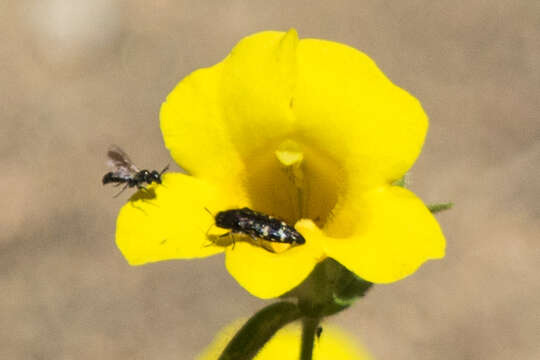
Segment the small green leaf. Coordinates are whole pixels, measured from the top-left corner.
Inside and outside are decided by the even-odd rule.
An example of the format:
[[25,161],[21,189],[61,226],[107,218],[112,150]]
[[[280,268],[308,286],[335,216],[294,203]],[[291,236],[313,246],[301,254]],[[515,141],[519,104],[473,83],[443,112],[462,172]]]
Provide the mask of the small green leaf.
[[448,210],[452,208],[454,204],[452,202],[449,202],[445,203],[441,203],[431,204],[427,206],[430,211],[435,214],[436,213],[443,211]]
[[401,178],[393,182],[392,185],[397,186],[404,187],[402,188],[407,188],[409,184],[409,174],[407,173]]

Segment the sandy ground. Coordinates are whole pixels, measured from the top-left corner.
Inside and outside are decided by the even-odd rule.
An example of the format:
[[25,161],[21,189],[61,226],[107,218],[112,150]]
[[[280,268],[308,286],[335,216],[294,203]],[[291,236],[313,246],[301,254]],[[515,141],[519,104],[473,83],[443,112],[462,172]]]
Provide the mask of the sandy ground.
[[346,43],[367,52],[393,81],[418,96],[432,121],[424,150],[413,170],[412,189],[427,202],[453,200],[457,208],[438,217],[449,242],[446,259],[426,264],[416,275],[395,284],[378,286],[353,308],[327,321],[344,326],[379,359],[540,359],[540,170],[540,2],[536,1],[309,1],[158,1],[8,0],[0,2],[0,122],[0,154],[2,213],[0,240],[0,359],[191,359],[210,341],[219,328],[241,316],[248,316],[266,303],[249,295],[227,274],[221,256],[195,261],[174,261],[134,268],[128,266],[114,245],[115,215],[128,196],[112,199],[113,189],[100,186],[106,148],[113,143],[122,145],[139,164],[161,166],[170,161],[158,127],[158,107],[176,83],[194,69],[218,62],[242,36],[261,30],[297,28],[301,37],[325,38]]

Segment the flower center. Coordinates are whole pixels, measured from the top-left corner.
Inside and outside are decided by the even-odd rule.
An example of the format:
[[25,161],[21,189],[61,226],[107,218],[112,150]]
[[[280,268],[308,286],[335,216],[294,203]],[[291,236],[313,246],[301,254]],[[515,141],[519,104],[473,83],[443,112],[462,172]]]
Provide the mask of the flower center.
[[288,224],[293,225],[300,219],[305,218],[311,219],[320,227],[324,226],[338,200],[338,197],[345,185],[344,173],[336,163],[327,156],[313,148],[292,140],[288,139],[278,145],[274,151],[268,151],[268,148],[254,154],[249,159],[249,174],[245,185],[251,200],[253,209],[285,220]]

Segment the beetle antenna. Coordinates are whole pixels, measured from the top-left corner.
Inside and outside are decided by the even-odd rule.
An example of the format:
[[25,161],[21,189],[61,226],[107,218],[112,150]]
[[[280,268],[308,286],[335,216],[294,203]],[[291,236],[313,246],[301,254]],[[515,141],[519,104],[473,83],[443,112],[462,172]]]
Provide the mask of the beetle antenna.
[[[208,234],[213,226],[215,225],[213,224],[211,224],[207,230],[205,234],[205,237],[208,238]],[[214,220],[214,215],[212,214],[208,208],[204,207],[204,208],[212,217]]]

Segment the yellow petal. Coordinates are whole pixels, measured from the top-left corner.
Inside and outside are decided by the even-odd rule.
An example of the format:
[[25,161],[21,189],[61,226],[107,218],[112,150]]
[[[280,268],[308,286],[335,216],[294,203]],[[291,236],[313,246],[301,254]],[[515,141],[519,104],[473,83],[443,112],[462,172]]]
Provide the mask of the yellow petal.
[[[360,344],[352,339],[350,335],[336,327],[323,324],[323,331],[320,338],[315,340],[313,352],[313,359],[320,360],[370,360],[372,358]],[[256,360],[296,360],[299,358],[301,342],[301,329],[299,325],[295,324],[291,324],[278,331],[254,358]],[[242,326],[244,321],[237,321],[221,330],[210,345],[206,348],[202,354],[197,357],[198,360],[213,360],[218,359],[224,349],[235,333]]]
[[223,64],[219,63],[213,67],[197,70],[181,81],[169,95],[163,104],[160,113],[161,127],[165,143],[175,161],[194,176],[211,180],[215,183],[220,183],[224,186],[231,181],[240,177],[243,170],[243,165],[237,152],[229,138],[227,127],[222,114],[219,91],[222,75]]
[[275,146],[275,140],[290,132],[294,119],[293,114],[290,107],[293,89],[296,81],[296,48],[298,41],[296,30],[292,29],[288,32],[262,32],[246,37],[239,42],[224,61],[223,77],[221,90],[223,111],[230,133],[232,142],[236,144],[240,154],[247,157],[258,149],[264,149],[270,145]]
[[405,91],[392,84],[369,57],[357,50],[342,44],[322,40],[306,39],[299,42],[297,54],[298,62],[298,79],[293,100],[293,110],[297,117],[298,125],[297,134],[309,145],[315,148],[322,149],[338,162],[342,163],[346,172],[356,179],[346,179],[366,187],[400,178],[412,165],[420,152],[428,126],[427,118],[418,101]]
[[273,253],[261,247],[245,242],[236,242],[234,247],[229,247],[226,252],[226,266],[229,272],[243,288],[255,296],[266,299],[277,297],[292,289],[301,283],[311,272],[316,264],[324,258],[320,243],[316,240],[307,239],[305,244],[292,247],[279,253]]
[[376,283],[386,283],[399,280],[415,272],[419,266],[428,260],[444,257],[445,247],[445,239],[436,220],[423,203],[412,192],[400,187],[384,186],[357,196],[347,209],[337,213],[335,221],[325,229],[326,237],[319,232],[302,229],[306,237],[315,237],[324,243],[326,253],[365,280]]
[[148,191],[139,191],[132,198],[121,210],[117,222],[116,242],[123,255],[131,265],[135,265],[171,259],[205,257],[222,251],[221,247],[215,246],[207,240],[206,233],[213,224],[215,219],[205,210],[214,211],[218,209],[235,207],[238,199],[233,198],[231,194],[220,192],[206,182],[186,175],[174,173],[163,174],[163,184],[150,186]]

